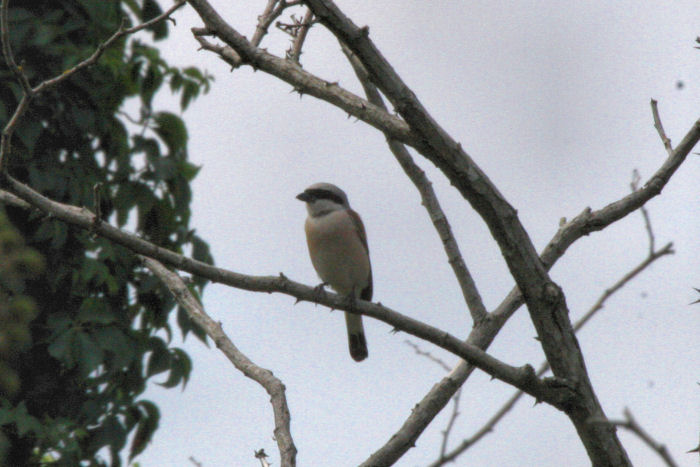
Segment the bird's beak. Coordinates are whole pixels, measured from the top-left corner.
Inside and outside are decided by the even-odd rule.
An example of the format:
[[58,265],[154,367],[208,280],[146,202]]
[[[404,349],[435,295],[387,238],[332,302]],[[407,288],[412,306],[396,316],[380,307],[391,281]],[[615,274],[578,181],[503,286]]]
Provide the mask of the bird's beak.
[[307,202],[311,201],[312,197],[306,192],[302,192],[296,196],[297,199],[303,201],[303,202]]

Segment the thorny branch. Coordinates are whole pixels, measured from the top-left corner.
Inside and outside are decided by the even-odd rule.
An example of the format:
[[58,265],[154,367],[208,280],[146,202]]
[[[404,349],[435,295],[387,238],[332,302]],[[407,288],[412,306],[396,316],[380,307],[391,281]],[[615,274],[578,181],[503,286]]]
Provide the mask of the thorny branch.
[[188,315],[196,324],[202,328],[235,367],[245,375],[260,384],[270,396],[274,415],[274,438],[277,442],[281,457],[281,464],[285,466],[296,466],[296,455],[297,451],[292,438],[290,428],[290,415],[285,394],[285,385],[268,370],[258,366],[239,350],[224,332],[220,322],[215,322],[205,311],[200,303],[189,290],[179,275],[167,269],[158,261],[141,255],[137,255],[146,267],[165,284],[179,304],[185,309]]
[[537,399],[562,409],[571,394],[568,388],[555,385],[546,384],[534,377],[534,370],[529,365],[514,367],[496,359],[482,350],[444,331],[399,313],[387,307],[361,300],[351,305],[343,296],[326,292],[319,294],[317,289],[290,280],[284,276],[251,276],[223,269],[189,258],[153,244],[133,234],[117,228],[104,221],[96,221],[94,214],[87,209],[63,204],[49,199],[15,179],[8,174],[4,174],[4,181],[17,196],[56,218],[109,239],[141,255],[152,258],[172,267],[241,289],[262,292],[277,292],[289,295],[298,299],[322,304],[336,309],[369,316],[382,321],[398,329],[432,343],[468,361],[492,376],[525,391]]
[[[460,286],[462,293],[475,325],[487,317],[487,312],[482,299],[463,257],[452,231],[451,226],[425,173],[414,161],[409,152],[403,144],[393,139],[385,133],[389,148],[406,174],[418,190],[422,200],[422,204],[426,209],[442,243],[450,265]],[[374,84],[370,80],[366,70],[362,64],[347,46],[341,42],[341,48],[351,65],[366,94],[368,101],[386,110],[386,106],[381,95]]]
[[[680,143],[647,182],[638,190],[596,211],[587,208],[572,220],[563,224],[541,253],[540,258],[547,269],[551,268],[564,254],[572,244],[582,237],[603,229],[632,212],[658,194],[685,159],[700,138],[700,120],[697,120]],[[389,440],[365,461],[364,467],[394,462],[413,446],[420,435],[470,376],[474,367],[466,362],[459,362],[447,376],[433,387],[413,409],[403,425],[391,436]],[[523,303],[521,292],[515,287],[489,315],[489,319],[483,321],[473,328],[465,341],[486,350],[500,330],[507,321]]]
[[[216,49],[227,61],[246,63],[270,73],[291,84],[297,89],[323,99],[374,126],[393,138],[421,150],[426,150],[425,145],[402,120],[382,111],[334,84],[321,80],[309,73],[289,65],[292,61],[280,59],[250,45],[247,41],[223,21],[205,0],[190,0],[206,24],[206,28],[195,31],[197,38],[216,33],[220,38],[223,34],[227,46]],[[542,254],[541,259],[546,269],[550,268],[572,243],[582,236],[594,231],[600,230],[630,213],[658,194],[690,151],[700,137],[700,124],[699,120],[648,183],[636,193],[613,203],[596,212],[586,211],[561,228]],[[420,419],[417,424],[402,433],[397,442],[413,441],[469,375],[473,367],[466,363],[458,365],[416,408],[415,412]],[[503,324],[522,303],[522,295],[516,290],[511,292],[501,305],[473,330],[467,341],[469,345],[486,348]],[[189,267],[198,268],[196,262],[154,246],[135,242],[148,253],[170,260],[172,266],[185,270]],[[84,221],[90,222],[92,215],[76,207],[62,206],[64,219],[86,229]],[[303,296],[307,292],[303,286],[280,277],[276,286],[286,294]],[[28,188],[10,183],[14,191],[32,200],[29,204],[36,206],[37,202],[45,207],[44,201],[31,196]],[[248,283],[249,276],[238,275],[241,281],[236,287],[263,291],[265,282]],[[373,316],[378,310],[364,303],[359,303],[357,308],[363,314]],[[335,304],[333,296],[327,296],[318,302],[342,309],[341,303]],[[335,8],[332,2],[321,1],[310,2],[322,11],[329,6]],[[108,238],[115,233],[100,223],[101,234]],[[351,39],[362,41],[367,32],[366,28],[360,28],[360,35]],[[428,399],[433,402],[432,407],[420,406]],[[427,128],[433,129],[433,122],[428,117]],[[213,275],[219,278],[224,277],[220,271]],[[399,107],[404,112],[411,110],[406,107]],[[468,158],[458,146],[457,151]],[[22,101],[14,115],[22,108]],[[14,198],[4,197],[11,202]],[[0,157],[5,153],[0,149]],[[482,175],[477,171],[476,176]]]
[[[647,236],[649,240],[650,249],[646,258],[624,275],[601,295],[590,309],[574,323],[574,331],[579,332],[595,314],[603,308],[606,301],[659,258],[675,253],[672,242],[667,244],[658,250],[654,249],[654,238],[653,231],[645,208],[642,212],[645,219]],[[429,467],[438,467],[453,461],[486,435],[493,431],[495,427],[511,410],[524,394],[518,390],[485,424],[470,437],[465,439],[456,447],[448,453],[441,451],[441,456],[434,462]],[[537,370],[537,376],[542,376],[550,369],[549,365],[545,360]],[[639,177],[635,169],[633,177]],[[632,184],[633,190],[638,189],[633,182]]]
[[[404,140],[402,135],[395,138],[412,146],[437,165],[488,225],[500,248],[527,305],[548,359],[557,377],[580,382],[577,400],[567,412],[578,431],[593,463],[616,463],[627,465],[629,461],[613,430],[600,426],[591,426],[585,422],[589,417],[603,413],[587,374],[581,353],[568,317],[568,309],[560,289],[549,278],[547,265],[541,262],[527,233],[517,218],[515,210],[502,196],[493,184],[461,147],[435,121],[382,55],[369,37],[369,28],[355,26],[331,0],[304,0],[323,25],[342,42],[346,43],[366,68],[371,80],[390,101],[409,127],[409,134],[416,137]],[[287,63],[251,48],[249,43],[226,23],[206,0],[189,0],[204,22],[208,31],[213,32],[236,51],[246,62],[257,68],[272,74],[288,82],[301,92],[307,89],[317,92],[316,96],[330,102],[339,96],[333,92],[329,93],[307,87],[312,75],[305,75],[303,80],[298,73],[291,73]],[[622,214],[616,220],[642,205],[648,199],[658,193],[657,188],[668,180],[653,180],[654,188],[645,192],[650,196],[645,200],[641,194],[629,199],[624,209],[611,209],[608,213]],[[368,119],[366,114],[348,112],[370,123],[383,131],[387,129]],[[691,148],[697,140],[697,133],[693,132],[693,139]]]

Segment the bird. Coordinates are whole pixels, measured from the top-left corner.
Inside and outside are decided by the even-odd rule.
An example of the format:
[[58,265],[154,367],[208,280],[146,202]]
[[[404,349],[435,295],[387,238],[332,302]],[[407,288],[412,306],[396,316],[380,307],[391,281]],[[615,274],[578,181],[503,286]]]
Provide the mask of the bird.
[[[327,183],[316,183],[311,185],[295,197],[306,203],[308,215],[305,222],[305,229],[307,244],[312,265],[323,282],[319,287],[330,285],[337,293],[346,297],[353,305],[357,298],[371,302],[373,290],[372,274],[365,228],[359,215],[351,209],[345,192],[333,184]],[[361,315],[345,312],[349,349],[351,357],[358,362],[367,358],[368,350]]]

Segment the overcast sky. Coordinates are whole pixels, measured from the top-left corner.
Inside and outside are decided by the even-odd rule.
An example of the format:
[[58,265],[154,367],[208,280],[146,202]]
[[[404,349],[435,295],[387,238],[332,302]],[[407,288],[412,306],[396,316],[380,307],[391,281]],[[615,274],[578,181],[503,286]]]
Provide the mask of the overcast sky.
[[[370,1],[338,1],[338,5],[359,25],[369,25],[372,39],[436,119],[461,144],[515,208],[539,251],[555,233],[561,217],[572,218],[588,206],[596,209],[627,194],[633,168],[645,179],[662,164],[666,153],[653,126],[649,100],[656,98],[667,133],[676,144],[700,115],[700,51],[692,48],[700,30],[698,1]],[[343,187],[366,225],[374,275],[374,300],[464,338],[472,325],[441,245],[413,187],[391,155],[381,134],[324,102],[290,93],[291,86],[247,67],[234,71],[210,53],[200,50],[189,29],[202,23],[187,7],[176,14],[177,25],[162,52],[171,63],[198,66],[217,76],[212,90],[183,114],[190,132],[190,158],[203,167],[194,183],[193,226],[211,245],[217,265],[242,273],[286,276],[313,286],[319,282],[308,258],[303,231],[305,208],[294,196],[315,181],[328,181]],[[348,355],[343,315],[287,296],[251,293],[211,284],[203,297],[208,314],[220,321],[237,346],[259,365],[272,370],[286,385],[299,466],[348,466],[360,463],[389,439],[428,390],[445,374],[439,366],[419,356],[384,323],[364,318],[370,357],[358,365]],[[697,445],[700,417],[700,305],[690,306],[700,285],[700,158],[693,154],[649,207],[658,247],[673,240],[677,254],[663,258],[606,303],[604,310],[578,335],[592,381],[608,417],[619,419],[627,406],[648,432],[667,445],[680,466],[698,466],[697,456],[685,453]],[[273,419],[266,392],[235,370],[220,352],[189,337],[183,345],[195,361],[192,377],[184,392],[153,386],[145,395],[161,407],[161,425],[151,446],[137,460],[143,466],[188,465],[190,455],[206,467],[259,465],[252,452],[263,447],[278,467],[280,457],[272,437]],[[586,466],[591,465],[570,421],[561,413],[527,396],[496,429],[457,461],[458,466]],[[603,291],[646,256],[648,245],[641,214],[635,213],[607,229],[578,241],[552,270],[552,276],[564,289],[573,320],[583,315]],[[487,307],[491,310],[514,285],[499,251],[480,218],[428,161],[415,156],[433,182]],[[452,445],[471,435],[511,396],[513,389],[476,371],[464,387],[459,416],[452,434]],[[318,25],[311,29],[302,58],[305,69],[357,92],[361,91],[335,40]],[[543,357],[525,308],[507,323],[489,352],[512,365],[539,364]],[[451,406],[447,407],[397,465],[422,466],[436,459]],[[211,0],[217,11],[250,38],[265,2]],[[660,466],[659,458],[630,434],[619,434],[635,466]],[[277,30],[262,45],[282,55],[288,40]],[[457,358],[426,343],[420,346],[453,365]],[[175,109],[175,103],[162,98],[161,104]]]

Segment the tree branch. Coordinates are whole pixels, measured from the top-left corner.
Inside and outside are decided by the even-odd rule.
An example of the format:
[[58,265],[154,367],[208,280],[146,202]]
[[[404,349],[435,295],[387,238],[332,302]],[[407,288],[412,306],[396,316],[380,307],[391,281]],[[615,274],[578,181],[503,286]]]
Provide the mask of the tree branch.
[[[442,243],[450,265],[460,286],[464,298],[472,317],[474,325],[486,318],[487,312],[482,299],[470,272],[467,267],[452,231],[450,224],[424,171],[417,165],[404,145],[385,134],[388,146],[404,171],[419,191],[422,200],[422,204],[426,209]],[[347,46],[341,42],[341,48],[351,65],[366,94],[368,101],[384,109],[386,106],[378,90],[371,82],[366,70],[362,64]]]
[[258,47],[269,30],[269,27],[284,11],[288,7],[300,4],[300,1],[292,1],[288,2],[284,0],[268,0],[267,4],[262,14],[258,18],[258,23],[254,34],[250,42],[253,47]]
[[302,48],[308,32],[313,23],[313,14],[311,10],[307,10],[303,18],[300,23],[292,44],[287,56],[291,60],[297,63],[300,63],[300,57],[302,52]]
[[670,140],[667,136],[663,127],[659,114],[658,107],[658,103],[655,99],[651,99],[650,103],[652,111],[654,121],[654,125],[661,139],[663,144],[667,151],[670,156],[673,152],[673,148]]
[[[194,28],[193,33],[205,49],[219,53],[224,60],[236,66],[246,64],[270,74],[292,85],[294,90],[302,94],[308,94],[325,101],[341,109],[350,115],[359,119],[403,142],[410,144],[419,144],[405,122],[341,87],[336,83],[323,80],[301,68],[298,64],[291,60],[280,58],[254,46],[242,35],[225,22],[207,0],[188,0],[205,24],[205,28]],[[207,35],[215,35],[230,47],[221,47],[206,43],[202,37]],[[232,60],[237,56],[237,61]]]
[[203,263],[165,249],[98,219],[87,209],[63,204],[47,198],[5,173],[4,181],[16,195],[33,206],[63,221],[109,239],[137,253],[157,260],[172,267],[198,275],[207,279],[241,289],[260,292],[278,292],[303,300],[318,303],[332,308],[369,316],[384,322],[400,330],[432,343],[462,358],[496,378],[521,389],[535,398],[562,409],[570,402],[571,391],[563,381],[545,382],[534,377],[534,370],[529,364],[519,368],[505,364],[477,347],[461,340],[446,332],[399,313],[384,306],[360,300],[352,306],[343,296],[326,292],[319,294],[317,289],[290,280],[284,276],[251,276],[230,271]]
[[158,261],[141,255],[137,255],[148,269],[165,284],[179,304],[185,309],[188,315],[196,324],[202,328],[235,367],[247,377],[255,381],[263,387],[270,396],[274,415],[274,438],[279,446],[281,466],[292,467],[296,465],[296,455],[297,451],[292,438],[290,428],[290,414],[287,403],[284,384],[268,370],[258,366],[239,350],[224,332],[220,322],[215,322],[205,311],[202,306],[189,290],[179,275],[167,269]]
[[[651,251],[647,257],[639,264],[627,273],[603,293],[594,304],[574,325],[574,331],[578,332],[601,309],[606,301],[635,277],[662,256],[674,254],[673,244],[669,243],[657,251]],[[464,440],[450,452],[443,455],[429,466],[438,467],[453,461],[487,434],[493,431],[495,427],[512,409],[524,394],[522,391],[517,391],[482,427],[470,437]],[[538,377],[543,376],[550,368],[546,361],[541,364],[536,373]]]
[[[697,120],[685,135],[682,142],[664,162],[642,188],[596,211],[586,208],[583,212],[561,227],[540,254],[540,259],[548,270],[558,261],[572,244],[582,237],[603,229],[642,206],[650,199],[658,195],[700,138],[700,120]],[[367,467],[395,462],[399,458],[414,445],[417,439],[427,426],[444,407],[473,371],[474,367],[466,362],[459,362],[452,372],[433,387],[413,409],[401,428],[393,434],[390,440],[368,458],[363,465]],[[488,348],[495,337],[505,323],[523,303],[522,294],[515,286],[490,315],[488,319],[478,324],[470,333],[466,341],[484,350]]]

